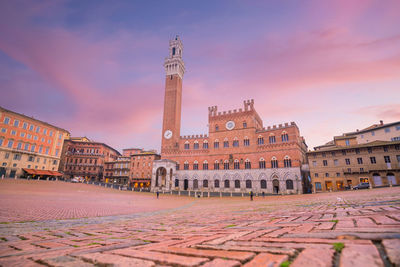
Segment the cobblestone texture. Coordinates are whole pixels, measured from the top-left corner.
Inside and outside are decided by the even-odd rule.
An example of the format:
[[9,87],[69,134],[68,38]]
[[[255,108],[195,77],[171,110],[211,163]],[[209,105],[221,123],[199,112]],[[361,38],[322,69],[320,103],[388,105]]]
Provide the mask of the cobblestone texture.
[[400,244],[400,187],[307,195],[296,195],[257,197],[252,202],[247,198],[194,198],[163,195],[158,200],[153,194],[118,191],[90,185],[40,181],[0,180],[0,266],[241,266],[279,266],[287,261],[293,266],[399,266]]

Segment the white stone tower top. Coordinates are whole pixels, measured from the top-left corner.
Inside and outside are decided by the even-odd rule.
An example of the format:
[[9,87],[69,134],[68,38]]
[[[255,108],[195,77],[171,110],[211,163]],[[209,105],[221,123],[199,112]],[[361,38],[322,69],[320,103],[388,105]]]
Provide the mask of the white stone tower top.
[[181,40],[178,35],[174,39],[169,41],[169,55],[165,60],[164,65],[166,73],[166,75],[173,75],[177,74],[182,80],[185,70],[185,68],[184,63],[182,59],[183,49],[183,45]]

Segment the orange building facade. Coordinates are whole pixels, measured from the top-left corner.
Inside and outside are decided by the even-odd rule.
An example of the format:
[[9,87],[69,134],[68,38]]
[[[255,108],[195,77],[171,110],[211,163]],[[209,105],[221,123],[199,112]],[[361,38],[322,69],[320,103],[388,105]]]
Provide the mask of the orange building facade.
[[62,147],[65,139],[70,135],[68,131],[50,124],[19,113],[14,112],[0,107],[0,177],[22,177],[41,178],[58,177],[62,175],[57,172],[59,167]]
[[244,101],[243,107],[238,109],[220,112],[217,106],[208,107],[208,114],[209,130],[207,134],[180,136],[181,116],[182,82],[185,68],[182,58],[183,46],[181,41],[178,37],[170,41],[169,56],[165,60],[164,66],[166,70],[161,159],[154,162],[152,177],[152,191],[161,190],[165,191],[180,190],[235,192],[294,193],[301,193],[305,191],[309,180],[308,171],[301,171],[307,160],[305,155],[307,147],[298,127],[294,122],[264,127],[263,122],[254,107],[254,100]]

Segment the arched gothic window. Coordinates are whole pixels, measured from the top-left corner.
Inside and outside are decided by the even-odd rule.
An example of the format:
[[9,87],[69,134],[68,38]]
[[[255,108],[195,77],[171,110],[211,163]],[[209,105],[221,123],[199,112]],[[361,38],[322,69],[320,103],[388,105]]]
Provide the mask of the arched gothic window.
[[219,170],[219,163],[217,159],[214,163],[214,170]]
[[184,149],[188,150],[190,147],[190,145],[188,141],[186,141],[184,145]]
[[203,170],[208,170],[208,163],[206,159],[203,163]]
[[251,163],[249,159],[246,159],[245,162],[245,169],[251,169]]
[[175,179],[175,187],[179,187],[179,180],[177,179]]
[[193,148],[195,149],[199,149],[199,144],[197,140],[194,142]]
[[285,168],[289,168],[293,165],[291,165],[291,160],[289,156],[285,156],[284,161],[284,166]]
[[226,148],[230,147],[229,146],[229,142],[227,138],[225,138],[223,143],[223,147]]
[[220,187],[220,183],[219,180],[214,180],[214,186],[215,188],[219,188]]
[[282,142],[288,142],[289,141],[289,137],[287,133],[285,132],[287,131],[283,131],[281,135]]
[[235,137],[233,141],[233,147],[239,147],[239,142],[237,137]]
[[176,164],[176,170],[179,170],[180,166],[178,161]]
[[230,181],[229,180],[225,180],[224,182],[224,186],[225,188],[229,188],[230,186]]
[[250,145],[250,141],[248,137],[246,136],[244,139],[244,143],[243,141],[244,145],[245,146],[249,146]]
[[219,141],[217,138],[214,142],[214,148],[217,149],[219,148]]
[[184,163],[184,170],[189,170],[189,164],[186,160]]
[[260,181],[261,185],[260,183],[261,186],[261,189],[266,189],[267,187],[266,179],[265,181],[264,179]]
[[229,162],[230,161],[226,160],[224,162],[224,170],[229,170]]
[[272,157],[271,162],[271,168],[278,168],[278,162],[276,158],[277,157]]
[[246,180],[246,187],[247,189],[251,189],[252,188],[252,184],[251,180]]
[[196,161],[198,160],[194,161],[193,168],[193,170],[198,170],[198,161]]
[[198,181],[199,180],[195,179],[193,181],[193,187],[194,189],[198,189]]
[[264,140],[263,136],[259,135],[257,140],[257,144],[259,145],[263,145],[264,144]]
[[235,159],[234,162],[234,169],[240,169],[240,163],[238,159]]
[[240,188],[240,180],[235,180],[235,188]]
[[206,180],[203,180],[203,188],[208,188],[208,180],[204,179]]
[[203,149],[208,149],[208,142],[206,139],[203,143]]
[[261,169],[265,169],[266,167],[265,161],[264,158],[260,158],[259,163],[259,168]]
[[293,190],[294,189],[293,184],[293,180],[289,179],[287,180],[286,181],[286,189],[291,190]]
[[272,144],[276,143],[276,139],[274,134],[271,133],[269,137],[269,143]]

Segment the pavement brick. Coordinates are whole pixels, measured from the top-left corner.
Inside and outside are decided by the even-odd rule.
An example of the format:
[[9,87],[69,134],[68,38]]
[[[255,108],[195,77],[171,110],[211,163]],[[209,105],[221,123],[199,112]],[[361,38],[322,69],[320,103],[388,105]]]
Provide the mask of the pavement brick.
[[252,267],[263,266],[276,267],[280,266],[281,263],[289,259],[287,255],[280,255],[265,253],[260,253],[249,262],[244,265],[246,267]]
[[215,257],[231,259],[235,260],[244,261],[249,259],[253,257],[255,254],[250,252],[230,251],[216,250],[205,250],[190,248],[189,248],[188,248],[166,247],[168,248],[161,249],[157,249],[158,252],[172,253],[184,255],[203,257]]
[[85,254],[78,256],[85,261],[90,262],[96,265],[105,266],[113,266],[118,267],[129,266],[146,267],[155,266],[155,262],[145,260],[110,254],[104,254],[100,253],[96,252],[98,253]]
[[340,267],[354,267],[375,266],[384,266],[383,262],[376,247],[373,245],[347,245],[342,251],[340,258]]
[[216,259],[215,259],[211,261],[206,263],[203,265],[200,266],[204,267],[236,267],[241,265],[240,262],[232,260]]
[[396,266],[400,266],[400,240],[398,239],[387,239],[382,241],[382,245],[383,245],[389,259],[391,263],[395,265]]
[[290,266],[295,267],[300,267],[304,266],[311,267],[325,267],[332,266],[334,251],[333,249],[319,248],[307,248],[304,250],[298,255]]
[[[399,266],[400,214],[400,187],[318,194],[256,197],[252,203],[246,198],[207,198],[197,199],[181,196],[162,195],[158,201],[153,194],[129,192],[101,188],[91,185],[56,182],[9,180],[0,180],[0,266],[30,266],[41,265],[56,266],[107,265],[128,266],[239,266],[243,265],[278,266],[283,260],[291,259],[293,265],[320,266],[333,264],[333,243],[343,243],[346,247],[336,256],[341,266],[355,265],[382,266],[383,262],[377,248],[372,241],[382,241],[382,246],[391,262]],[[63,202],[53,197],[62,194]],[[337,202],[337,196],[344,200]]]
[[171,254],[147,251],[136,250],[134,249],[128,248],[126,249],[120,249],[112,251],[106,252],[108,253],[137,258],[154,261],[158,262],[162,264],[175,264],[179,265],[184,263],[184,265],[189,266],[193,266],[198,265],[209,260],[206,258],[193,257],[189,257]]
[[70,256],[57,256],[59,257],[41,259],[37,261],[39,263],[54,267],[72,267],[76,266],[87,267],[91,267],[94,265],[92,264],[84,261]]

